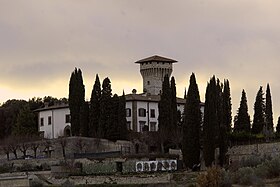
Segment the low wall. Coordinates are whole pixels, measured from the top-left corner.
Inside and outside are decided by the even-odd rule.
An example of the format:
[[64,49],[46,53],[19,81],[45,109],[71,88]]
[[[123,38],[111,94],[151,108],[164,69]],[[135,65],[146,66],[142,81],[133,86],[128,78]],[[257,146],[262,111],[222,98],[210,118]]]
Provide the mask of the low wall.
[[17,177],[6,177],[0,178],[0,187],[28,187],[29,185],[29,178],[28,180],[27,176],[19,176]]
[[268,156],[273,158],[276,157],[280,156],[280,142],[276,142],[272,143],[265,143],[248,145],[244,145],[234,146],[229,149],[227,155],[228,153],[229,158],[229,162],[233,162],[240,161],[243,159],[247,158],[250,156],[256,155],[257,156]]

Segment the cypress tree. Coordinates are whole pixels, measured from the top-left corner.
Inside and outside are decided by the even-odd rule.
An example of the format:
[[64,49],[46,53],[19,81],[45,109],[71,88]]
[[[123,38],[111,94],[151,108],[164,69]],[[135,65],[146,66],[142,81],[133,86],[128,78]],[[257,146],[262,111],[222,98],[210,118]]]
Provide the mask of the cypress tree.
[[110,140],[115,141],[119,139],[120,139],[120,128],[118,122],[118,116],[119,102],[119,98],[117,94],[114,94],[114,95],[111,100],[111,103],[110,108],[108,129],[106,131],[105,138]]
[[89,106],[87,102],[84,102],[82,106],[81,105],[80,114],[80,123],[81,127],[80,128],[80,132],[81,136],[85,137],[89,137]]
[[159,119],[158,117],[159,125],[159,134],[161,141],[161,145],[162,153],[164,150],[164,143],[168,143],[166,142],[171,139],[170,138],[169,136],[171,131],[172,126],[171,121],[171,93],[170,89],[169,78],[167,74],[164,78],[162,89],[162,93],[160,99],[158,107],[159,107]]
[[265,111],[264,113],[265,108],[263,94],[262,88],[261,86],[257,94],[254,106],[254,115],[252,127],[252,133],[254,134],[258,134],[262,132],[264,128],[265,124]]
[[270,88],[269,84],[267,84],[266,95],[266,104],[265,109],[266,125],[266,130],[271,133],[273,133],[273,125],[274,127],[273,120],[273,116],[272,105],[272,101],[271,97]]
[[246,93],[244,89],[243,88],[240,104],[240,108],[239,106],[238,112],[235,118],[234,125],[234,132],[245,132],[249,133],[250,131],[251,126],[250,123],[250,117],[248,113],[248,109]]
[[177,116],[178,111],[177,108],[177,102],[176,91],[176,87],[175,78],[172,76],[170,85],[171,93],[170,92],[171,96],[171,117],[172,127],[173,127],[172,129],[176,130],[177,128],[178,121]]
[[224,85],[223,92],[222,96],[223,96],[222,100],[223,104],[223,125],[220,129],[220,141],[219,145],[220,151],[220,164],[222,167],[225,163],[226,159],[226,154],[228,150],[229,140],[229,135],[231,132],[232,113],[231,110],[231,98],[229,82],[228,80],[224,80]]
[[224,116],[224,122],[227,134],[229,134],[231,131],[232,115],[232,107],[231,100],[230,87],[229,82],[228,80],[224,80],[224,84],[223,97]]
[[190,82],[188,92],[186,96],[186,101],[184,109],[184,113],[185,119],[183,125],[183,138],[182,147],[183,159],[185,164],[188,168],[192,168],[194,164],[199,164],[200,162],[200,132],[201,118],[200,103],[200,99],[198,87],[196,81],[195,75],[193,72],[190,78]]
[[206,167],[211,166],[215,158],[215,141],[217,136],[218,126],[217,104],[217,89],[216,80],[215,76],[213,76],[207,86],[206,90],[205,105],[204,114],[203,135],[204,136],[203,143],[203,154]]
[[277,124],[276,129],[276,133],[279,134],[280,134],[280,117],[279,115]]
[[89,121],[89,136],[94,137],[96,137],[97,136],[99,119],[100,119],[100,107],[101,89],[100,82],[98,74],[97,73],[95,81],[91,95],[90,104]]
[[71,118],[71,131],[73,136],[77,136],[80,135],[80,111],[82,106],[83,106],[85,98],[85,90],[83,82],[82,73],[80,69],[75,68],[74,73],[73,71],[70,78],[69,89],[69,106]]
[[80,108],[78,104],[77,86],[77,70],[75,67],[74,73],[73,71],[70,78],[69,89],[69,106],[71,118],[71,129],[72,135],[78,135],[79,133],[79,108]]
[[118,117],[118,125],[120,129],[120,139],[123,140],[127,140],[128,137],[128,133],[126,117],[126,101],[124,91],[123,94],[119,99]]
[[101,138],[108,137],[106,135],[110,127],[110,120],[111,102],[111,98],[112,94],[111,85],[110,79],[108,77],[103,80],[102,87],[100,102],[100,118],[98,126],[98,137]]

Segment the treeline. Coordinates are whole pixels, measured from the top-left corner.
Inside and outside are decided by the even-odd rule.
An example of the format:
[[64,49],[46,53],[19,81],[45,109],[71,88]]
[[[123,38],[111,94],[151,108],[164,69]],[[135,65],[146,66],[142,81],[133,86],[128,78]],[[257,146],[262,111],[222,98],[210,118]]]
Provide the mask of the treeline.
[[247,100],[245,91],[243,89],[240,105],[237,114],[234,118],[234,123],[232,127],[232,109],[230,89],[230,85],[228,80],[221,81],[214,76],[210,80],[207,84],[204,107],[204,114],[202,117],[201,108],[201,102],[197,83],[196,82],[195,74],[191,74],[189,87],[185,97],[186,101],[183,114],[181,120],[180,115],[175,115],[176,108],[174,98],[176,98],[176,90],[174,78],[171,78],[171,83],[169,83],[169,78],[165,77],[162,90],[161,99],[159,103],[159,134],[162,139],[162,144],[164,148],[173,143],[173,147],[179,141],[179,146],[182,150],[184,162],[187,167],[191,168],[195,165],[200,164],[202,155],[206,166],[211,166],[215,161],[216,148],[219,152],[218,164],[222,166],[226,163],[226,153],[230,145],[234,143],[239,143],[242,141],[262,140],[261,141],[279,137],[280,127],[280,116],[275,133],[274,130],[272,106],[272,102],[269,84],[267,86],[265,97],[261,86],[257,94],[254,106],[254,115],[252,125],[248,111]]
[[10,136],[34,135],[38,135],[38,119],[37,115],[33,111],[44,106],[45,103],[48,103],[49,106],[54,105],[58,103],[67,103],[68,99],[65,98],[59,99],[49,96],[42,98],[34,98],[27,100],[29,101],[12,99],[7,101],[0,106],[0,139],[6,138]]
[[124,92],[122,96],[115,94],[112,96],[111,82],[108,77],[104,79],[101,87],[100,80],[97,74],[93,87],[90,102],[85,102],[85,87],[83,83],[82,71],[76,68],[72,73],[70,78],[69,87],[69,106],[71,118],[71,132],[73,136],[80,136],[89,137],[104,138],[115,141],[116,140],[127,139],[128,131],[126,125],[126,113],[125,106],[126,102]]

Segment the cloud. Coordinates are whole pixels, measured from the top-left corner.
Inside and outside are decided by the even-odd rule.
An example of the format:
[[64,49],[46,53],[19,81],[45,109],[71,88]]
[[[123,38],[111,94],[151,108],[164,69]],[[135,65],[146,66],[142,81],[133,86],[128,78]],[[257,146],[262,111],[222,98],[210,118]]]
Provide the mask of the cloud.
[[[89,98],[96,72],[100,75],[101,79],[107,76],[111,78],[113,89],[121,95],[123,88],[127,93],[136,87],[140,93],[142,89],[138,65],[133,62],[146,57],[156,54],[176,59],[180,62],[175,64],[173,74],[176,78],[179,97],[183,96],[184,88],[188,86],[188,80],[191,72],[195,72],[200,86],[201,97],[204,98],[206,84],[210,77],[214,74],[221,79],[228,78],[231,83],[233,102],[233,115],[238,108],[242,88],[247,91],[251,114],[255,96],[260,85],[264,86],[270,82],[274,103],[279,103],[280,87],[278,80],[280,38],[279,12],[280,4],[278,0],[265,1],[261,0],[237,0],[233,1],[215,0],[211,1],[205,0],[178,0],[174,1],[164,0],[136,1],[127,0],[117,1],[113,0],[103,1],[84,1],[66,0],[54,1],[20,0],[16,1],[2,0],[0,4],[0,90],[4,90],[1,95],[0,101],[2,102],[10,96],[17,96],[8,92],[19,93],[18,97],[45,96],[42,94],[51,94],[55,96],[67,96],[68,83],[71,72],[77,67],[82,69],[87,92]],[[274,110],[275,117],[280,114],[280,108],[275,104]],[[59,90],[55,84],[59,85]]]

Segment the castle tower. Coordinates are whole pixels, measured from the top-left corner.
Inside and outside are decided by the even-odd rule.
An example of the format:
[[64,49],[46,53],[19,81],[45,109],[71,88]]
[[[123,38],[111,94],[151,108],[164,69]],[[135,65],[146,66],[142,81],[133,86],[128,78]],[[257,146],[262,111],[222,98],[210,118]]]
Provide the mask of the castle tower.
[[134,63],[136,63],[140,64],[140,72],[142,76],[143,80],[143,92],[146,93],[153,95],[157,95],[161,93],[163,80],[165,75],[171,76],[172,70],[172,64],[178,61],[171,59],[170,59],[163,57],[155,55],[156,56],[149,57],[138,61]]

